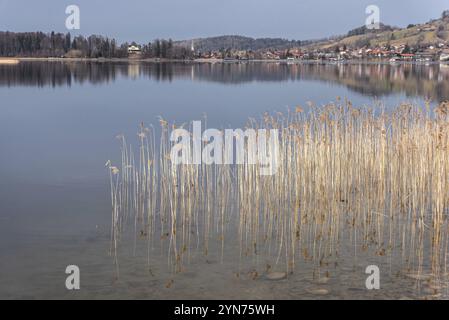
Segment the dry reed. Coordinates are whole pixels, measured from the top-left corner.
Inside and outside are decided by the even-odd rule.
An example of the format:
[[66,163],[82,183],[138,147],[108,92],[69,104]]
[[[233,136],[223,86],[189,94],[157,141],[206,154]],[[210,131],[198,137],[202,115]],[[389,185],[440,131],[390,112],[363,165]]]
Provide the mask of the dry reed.
[[287,272],[293,272],[298,260],[312,261],[317,267],[326,265],[330,258],[338,255],[343,242],[350,242],[354,249],[354,255],[373,247],[375,254],[389,256],[397,248],[401,253],[401,261],[405,268],[422,272],[425,265],[434,274],[447,274],[448,245],[449,169],[449,104],[443,103],[432,113],[428,105],[424,108],[405,104],[390,112],[365,108],[354,108],[350,102],[339,102],[318,108],[312,105],[306,113],[301,106],[287,113],[266,114],[258,121],[251,119],[247,127],[279,130],[278,172],[271,176],[260,176],[258,165],[172,165],[170,158],[171,143],[168,137],[173,126],[161,119],[161,138],[157,147],[156,130],[147,128],[142,124],[138,134],[140,145],[137,158],[123,136],[119,136],[122,152],[120,170],[107,162],[111,172],[112,224],[111,248],[117,258],[117,248],[125,220],[133,222],[136,242],[139,234],[148,240],[148,264],[152,250],[159,239],[161,249],[168,253],[168,266],[178,273],[190,260],[192,251],[199,249],[207,256],[211,239],[217,239],[223,260],[227,240],[237,231],[239,246],[239,261],[249,256],[257,264],[265,257],[274,257],[274,264],[281,264]]

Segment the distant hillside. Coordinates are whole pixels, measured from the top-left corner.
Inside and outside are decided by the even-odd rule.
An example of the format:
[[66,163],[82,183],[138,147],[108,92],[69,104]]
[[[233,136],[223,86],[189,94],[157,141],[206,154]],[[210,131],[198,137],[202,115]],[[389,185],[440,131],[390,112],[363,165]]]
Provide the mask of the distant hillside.
[[379,30],[369,30],[366,26],[362,26],[349,31],[347,34],[318,40],[290,40],[279,38],[256,38],[234,35],[229,35],[205,38],[201,38],[178,41],[173,43],[186,48],[190,48],[193,42],[195,50],[204,52],[211,51],[216,51],[229,49],[242,50],[279,49],[286,49],[296,47],[302,47],[311,49],[329,49],[344,46],[357,48],[367,46],[373,47],[391,45],[408,45],[414,47],[430,45],[436,45],[440,43],[449,43],[449,9],[442,14],[441,18],[432,20],[426,23],[420,24],[411,24],[406,28],[399,28],[381,24]]
[[202,52],[210,51],[214,51],[230,49],[243,50],[255,50],[271,48],[276,49],[285,49],[294,47],[298,47],[308,43],[299,41],[282,39],[280,38],[260,38],[256,39],[248,37],[233,35],[226,35],[224,36],[220,36],[214,37],[193,39],[180,41],[176,41],[174,45],[179,45],[190,49],[193,40],[195,50],[204,51]]
[[380,23],[379,28],[380,29],[368,29],[365,25],[361,27],[351,30],[347,33],[346,37],[350,37],[354,36],[370,34],[377,33],[392,31],[399,29],[397,28],[391,27],[391,26]]
[[344,46],[356,48],[366,46],[374,47],[391,45],[393,46],[408,45],[412,47],[416,47],[432,45],[437,45],[441,43],[445,44],[449,43],[449,11],[445,11],[439,19],[435,19],[423,24],[411,24],[405,28],[395,28],[381,24],[381,30],[368,30],[365,26],[352,30],[346,35],[341,37],[337,37],[331,40],[319,41],[305,45],[310,48],[327,49]]

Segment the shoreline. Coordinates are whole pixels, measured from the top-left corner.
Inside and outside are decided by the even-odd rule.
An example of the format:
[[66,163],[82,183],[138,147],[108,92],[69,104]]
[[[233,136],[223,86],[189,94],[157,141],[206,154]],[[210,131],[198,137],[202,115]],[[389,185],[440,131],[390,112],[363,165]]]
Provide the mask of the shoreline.
[[369,59],[357,60],[344,60],[340,61],[318,60],[303,60],[299,59],[291,60],[281,59],[283,60],[270,59],[236,60],[198,58],[193,60],[187,59],[173,59],[151,58],[140,59],[130,58],[74,58],[52,57],[0,57],[0,65],[14,65],[23,61],[26,62],[88,62],[111,63],[119,62],[130,63],[212,63],[210,64],[220,63],[279,63],[291,65],[298,64],[323,64],[330,65],[353,64],[386,64],[395,65],[404,64],[427,65],[432,65],[439,64],[448,65],[449,61],[394,61]]
[[0,58],[0,65],[15,65],[19,63],[20,62],[19,59],[13,58]]

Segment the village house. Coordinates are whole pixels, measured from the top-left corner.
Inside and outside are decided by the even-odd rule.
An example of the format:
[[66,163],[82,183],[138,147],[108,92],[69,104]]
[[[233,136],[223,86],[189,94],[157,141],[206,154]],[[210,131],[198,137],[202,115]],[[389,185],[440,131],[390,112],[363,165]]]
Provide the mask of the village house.
[[140,46],[135,45],[132,45],[128,46],[128,54],[130,55],[135,54],[139,54],[141,53],[141,49]]
[[440,55],[440,61],[443,62],[449,61],[449,49],[446,49],[442,51]]
[[290,49],[287,54],[287,57],[290,58],[297,59],[301,59],[303,56],[303,54],[301,50],[302,49],[296,48],[292,49]]
[[436,27],[434,26],[428,26],[424,28],[423,27],[422,31],[429,32],[435,31],[436,29]]
[[430,62],[428,61],[433,61],[437,60],[438,54],[436,51],[432,50],[426,50],[418,52],[415,54],[417,61],[425,61]]
[[402,60],[407,61],[411,61],[415,59],[415,54],[409,53],[401,53],[400,56],[402,59]]
[[266,51],[266,52],[262,54],[263,59],[274,60],[278,60],[280,59],[280,55],[279,55],[275,52],[270,51]]

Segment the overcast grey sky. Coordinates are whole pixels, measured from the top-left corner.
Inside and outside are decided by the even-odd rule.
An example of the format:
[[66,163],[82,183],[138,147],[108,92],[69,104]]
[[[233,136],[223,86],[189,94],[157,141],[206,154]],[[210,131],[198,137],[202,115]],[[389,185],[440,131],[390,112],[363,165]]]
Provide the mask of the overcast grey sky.
[[52,30],[65,32],[66,6],[70,4],[79,5],[81,13],[81,35],[100,34],[114,37],[120,41],[132,41],[145,42],[158,38],[184,39],[209,36],[236,34],[254,37],[278,37],[301,40],[324,37],[344,33],[353,28],[363,25],[366,19],[365,8],[372,3],[381,8],[381,22],[398,26],[405,26],[410,23],[424,22],[439,16],[444,9],[449,9],[449,0],[272,0],[129,0],[125,1],[89,0],[0,0],[0,31],[34,31],[39,30],[47,32]]

